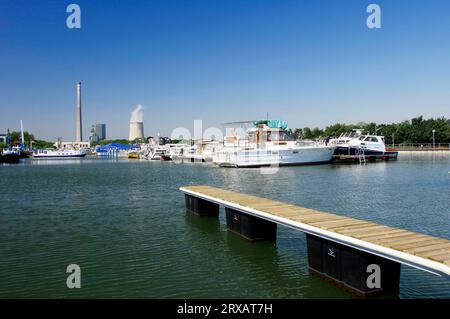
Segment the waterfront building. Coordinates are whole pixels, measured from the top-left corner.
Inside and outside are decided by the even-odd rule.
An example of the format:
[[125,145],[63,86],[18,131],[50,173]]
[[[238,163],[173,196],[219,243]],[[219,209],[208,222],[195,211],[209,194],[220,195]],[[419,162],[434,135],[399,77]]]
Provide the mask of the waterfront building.
[[94,125],[92,125],[90,132],[89,139],[90,143],[97,143],[99,141],[99,137],[96,132],[96,126]]
[[76,150],[84,148],[90,148],[91,142],[71,142],[73,141],[67,142],[62,141],[58,141],[54,143],[54,145],[57,149],[70,150]]
[[106,124],[94,124],[96,125],[92,125],[89,137],[89,141],[92,143],[96,143],[103,140],[106,140]]
[[104,140],[106,140],[106,124],[95,124],[95,132],[99,140],[99,141]]

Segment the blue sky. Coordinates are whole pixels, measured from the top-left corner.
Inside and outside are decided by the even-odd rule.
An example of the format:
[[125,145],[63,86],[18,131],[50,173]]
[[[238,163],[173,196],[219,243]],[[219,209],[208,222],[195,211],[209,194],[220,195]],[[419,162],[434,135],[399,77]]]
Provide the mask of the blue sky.
[[[0,0],[0,132],[19,128],[20,119],[24,120],[25,127],[39,138],[53,140],[60,136],[67,141],[75,138],[76,81],[83,81],[83,130],[86,138],[92,123],[106,123],[108,138],[127,137],[130,113],[139,102],[145,109],[145,135],[170,134],[175,127],[185,127],[192,130],[194,119],[203,119],[205,128],[231,121],[265,118],[267,111],[271,118],[284,118],[291,127],[321,127],[338,122],[396,122],[420,115],[427,117],[450,116],[450,1],[364,1],[352,0],[328,1],[208,0],[114,1],[92,0],[46,1]],[[366,6],[371,3],[380,4],[382,12],[382,29],[371,30],[366,27]],[[82,28],[78,30],[66,28],[66,6],[75,2],[81,6]]]

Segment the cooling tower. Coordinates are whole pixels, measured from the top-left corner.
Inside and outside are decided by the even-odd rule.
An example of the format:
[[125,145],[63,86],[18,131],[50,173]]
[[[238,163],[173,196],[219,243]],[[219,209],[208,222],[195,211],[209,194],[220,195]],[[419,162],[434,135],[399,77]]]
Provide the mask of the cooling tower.
[[144,127],[143,122],[130,122],[129,139],[131,141],[136,140],[134,139],[140,138],[144,139]]

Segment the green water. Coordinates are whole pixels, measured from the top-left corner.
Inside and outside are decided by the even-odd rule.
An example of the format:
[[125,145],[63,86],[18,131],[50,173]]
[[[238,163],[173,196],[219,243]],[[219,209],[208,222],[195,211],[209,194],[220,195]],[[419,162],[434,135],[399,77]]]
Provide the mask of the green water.
[[[219,219],[194,217],[186,214],[183,195],[178,191],[178,187],[191,184],[207,184],[263,196],[312,208],[364,219],[450,239],[450,155],[428,156],[403,156],[396,162],[355,165],[331,165],[281,168],[276,175],[262,175],[258,169],[230,169],[201,164],[182,164],[163,162],[137,162],[88,159],[69,161],[29,161],[19,165],[0,165],[0,298],[120,297],[125,298],[353,298],[355,297],[308,272],[304,233],[282,227],[278,228],[277,243],[250,243],[227,232],[222,210]],[[400,298],[450,298],[450,283],[443,278],[402,266]],[[77,263],[81,268],[81,289],[67,289],[66,284],[66,266]]]

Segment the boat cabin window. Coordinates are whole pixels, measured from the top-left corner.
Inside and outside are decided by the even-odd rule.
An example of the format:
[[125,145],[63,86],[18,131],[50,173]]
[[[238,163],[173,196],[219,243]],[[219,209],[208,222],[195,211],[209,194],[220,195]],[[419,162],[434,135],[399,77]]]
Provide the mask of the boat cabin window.
[[267,141],[275,141],[273,142],[280,141],[295,141],[295,138],[291,132],[285,131],[268,131],[266,137],[267,135]]
[[295,141],[295,138],[291,132],[282,130],[274,129],[272,130],[256,131],[252,131],[248,133],[248,139],[251,143],[264,142],[290,141]]
[[378,142],[378,141],[377,137],[370,136],[366,138],[365,141],[374,142]]

